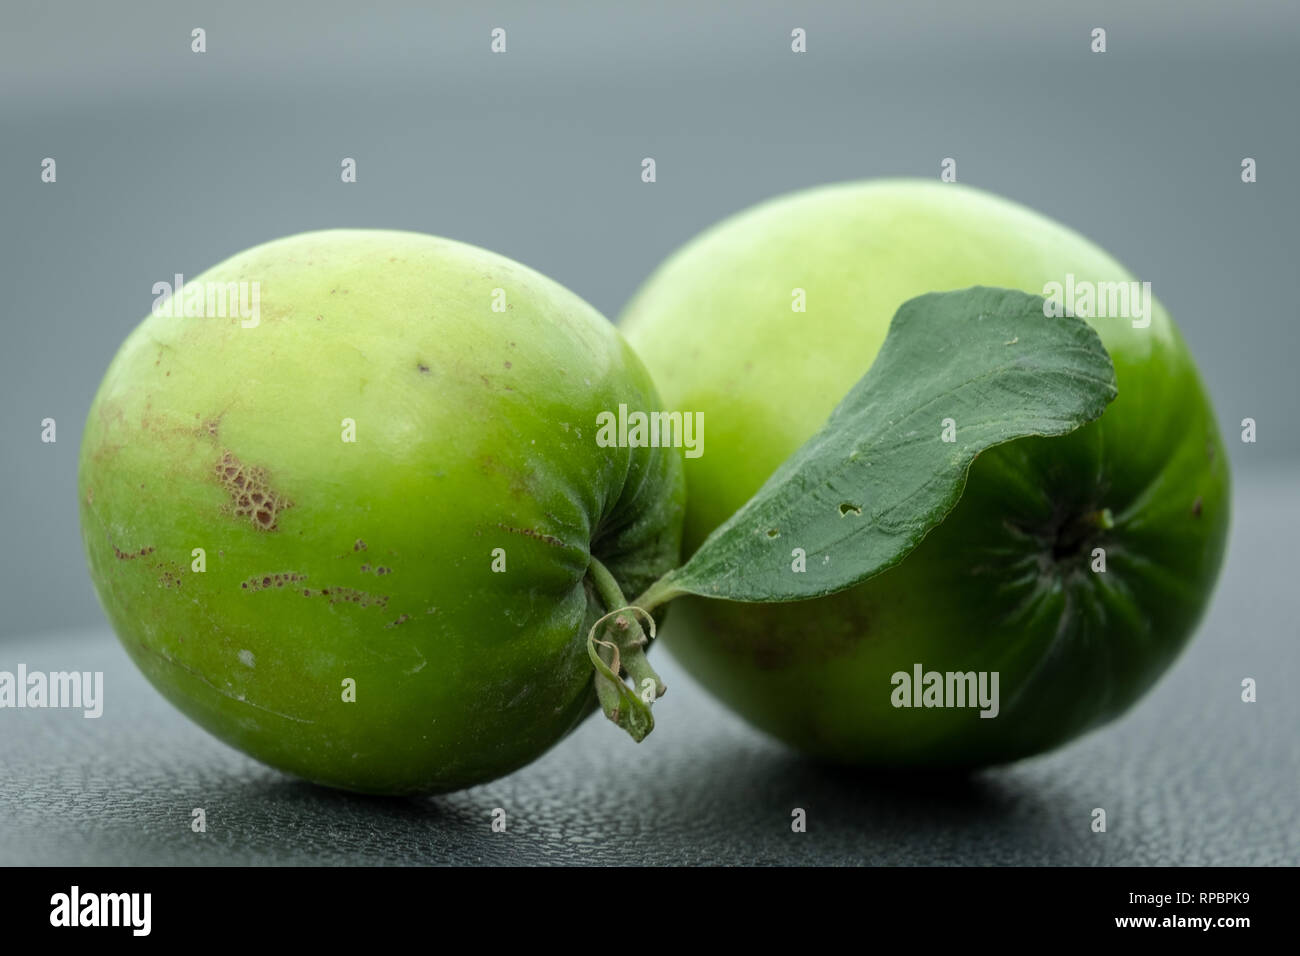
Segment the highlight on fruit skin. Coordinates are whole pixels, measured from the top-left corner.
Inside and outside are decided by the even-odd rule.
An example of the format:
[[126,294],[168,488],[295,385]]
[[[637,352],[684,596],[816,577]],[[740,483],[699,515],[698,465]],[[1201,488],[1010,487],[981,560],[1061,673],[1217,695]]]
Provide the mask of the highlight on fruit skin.
[[452,240],[392,231],[336,230],[293,236],[248,249],[193,279],[171,305],[145,317],[114,357],[90,409],[81,451],[78,488],[84,544],[95,589],[125,649],[150,682],[189,717],[226,742],[270,765],[317,783],[369,793],[428,793],[462,788],[503,775],[541,755],[597,706],[587,631],[608,609],[590,584],[589,567],[598,561],[615,586],[634,594],[678,562],[683,489],[676,449],[601,447],[592,439],[597,414],[624,405],[655,410],[660,402],[643,365],[604,316],[556,282],[502,256]]
[[[1192,636],[1213,591],[1223,557],[1230,508],[1228,465],[1211,405],[1189,352],[1169,314],[1129,270],[1081,235],[1019,204],[971,187],[920,180],[877,180],[819,187],[769,200],[714,225],[672,254],[647,280],[620,317],[621,328],[646,362],[667,405],[702,411],[711,429],[709,454],[687,462],[686,555],[728,518],[823,421],[871,364],[899,304],[928,292],[994,285],[1037,294],[1092,289],[1094,309],[1120,291],[1133,292],[1126,315],[1087,315],[1115,364],[1120,394],[1099,420],[1063,437],[1020,439],[979,455],[957,509],[898,566],[849,590],[804,603],[744,604],[687,597],[674,601],[661,636],[700,684],[758,727],[797,748],[837,762],[866,766],[970,767],[1006,762],[1051,749],[1126,712],[1165,671]],[[982,675],[986,692],[997,674],[998,709],[956,703],[948,687]],[[932,440],[942,440],[943,410],[936,409]]]

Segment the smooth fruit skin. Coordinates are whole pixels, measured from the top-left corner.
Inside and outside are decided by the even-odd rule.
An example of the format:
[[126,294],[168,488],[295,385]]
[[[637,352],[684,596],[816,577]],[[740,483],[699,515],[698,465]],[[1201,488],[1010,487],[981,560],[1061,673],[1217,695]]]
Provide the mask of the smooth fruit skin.
[[[638,592],[679,558],[682,491],[679,451],[596,447],[596,414],[619,406],[658,408],[655,389],[640,362],[604,317],[565,288],[518,263],[470,245],[412,233],[328,230],[275,241],[238,254],[192,282],[260,282],[260,323],[244,329],[239,318],[149,316],[125,341],[92,402],[81,451],[79,489],[83,536],[95,589],[125,648],[150,681],[180,709],[216,736],[274,767],[325,785],[382,794],[448,791],[492,779],[537,758],[594,708],[595,699],[585,635],[600,610],[583,581],[591,553],[601,558],[627,592]],[[497,548],[504,549],[505,572],[492,570]],[[355,442],[345,441],[345,418],[355,422]],[[345,681],[355,682],[355,702],[345,702]],[[206,569],[197,572],[194,549],[202,548]]]
[[[759,606],[690,598],[673,602],[665,633],[668,646],[698,679],[751,722],[795,746],[836,761],[861,765],[972,766],[1008,761],[1050,749],[1121,714],[1156,680],[1185,645],[1206,606],[1220,567],[1229,517],[1229,474],[1214,415],[1185,344],[1159,304],[1148,329],[1134,328],[1129,318],[1092,319],[1118,371],[1119,396],[1098,421],[1063,438],[1018,440],[980,455],[957,508],[901,565],[847,591],[808,602]],[[1129,280],[1134,276],[1086,239],[1026,208],[976,189],[927,181],[884,180],[823,187],[775,199],[715,226],[668,258],[626,309],[622,328],[646,361],[669,407],[704,412],[711,442],[704,457],[686,461],[688,496],[685,549],[688,554],[813,433],[872,363],[898,305],[919,294],[982,284],[1042,293],[1047,282]],[[981,719],[976,708],[895,708],[891,677],[920,663],[927,672],[999,671],[1000,715]],[[792,312],[792,289],[806,290],[807,313]],[[1093,548],[1105,549],[1105,573],[1092,572]],[[1115,518],[1108,531],[1095,516],[1104,508]],[[942,410],[935,410],[935,441],[940,437]]]

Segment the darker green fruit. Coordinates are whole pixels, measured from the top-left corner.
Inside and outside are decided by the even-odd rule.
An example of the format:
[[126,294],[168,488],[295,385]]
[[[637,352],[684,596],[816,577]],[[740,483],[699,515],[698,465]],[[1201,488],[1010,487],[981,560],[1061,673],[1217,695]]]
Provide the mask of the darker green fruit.
[[[1190,638],[1211,596],[1222,558],[1229,516],[1229,476],[1214,414],[1186,346],[1162,306],[1154,302],[1148,326],[1136,329],[1131,317],[1091,319],[1116,366],[1119,395],[1100,420],[1065,437],[1022,439],[980,455],[958,507],[900,566],[845,592],[808,602],[755,606],[687,597],[674,602],[664,637],[698,679],[753,723],[799,748],[845,763],[871,765],[977,765],[1012,760],[1052,748],[1125,712],[1164,672]],[[985,285],[1043,293],[1048,283],[1099,283],[1134,279],[1118,262],[1077,234],[1014,203],[966,187],[918,181],[881,181],[834,186],[783,197],[737,215],[693,240],[661,266],[626,310],[624,329],[652,372],[668,407],[704,412],[710,435],[707,455],[687,462],[687,553],[743,503],[820,425],[874,359],[897,307],[921,293]],[[895,676],[919,665],[926,671],[999,673],[999,715],[982,719],[974,708],[895,707]],[[806,312],[791,311],[798,289],[806,295]],[[1105,572],[1093,570],[1104,551]]]

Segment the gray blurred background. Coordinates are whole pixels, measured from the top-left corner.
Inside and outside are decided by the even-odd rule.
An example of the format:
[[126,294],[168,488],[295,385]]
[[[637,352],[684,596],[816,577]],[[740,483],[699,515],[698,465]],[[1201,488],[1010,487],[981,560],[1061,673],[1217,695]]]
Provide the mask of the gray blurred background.
[[[536,860],[639,860],[640,811],[609,817],[608,793],[689,828],[668,861],[1295,862],[1300,855],[1294,790],[1300,764],[1294,541],[1300,533],[1295,224],[1300,217],[1297,179],[1300,3],[969,2],[341,3],[9,3],[0,11],[0,381],[4,532],[0,666],[114,668],[131,698],[99,722],[25,711],[23,733],[0,733],[0,824],[0,861],[194,861],[173,846],[192,808],[215,792],[239,807],[244,833],[227,829],[208,861],[333,861],[318,848],[344,832],[340,861],[514,860],[513,850],[484,836],[483,808],[523,796],[559,809],[524,841]],[[520,775],[430,805],[371,805],[293,784],[215,742],[161,704],[108,636],[84,566],[77,526],[75,471],[82,419],[115,348],[150,308],[153,282],[197,273],[249,245],[332,225],[404,228],[464,239],[518,259],[564,283],[612,317],[663,256],[707,225],[760,199],[818,183],[886,175],[935,176],[950,155],[961,180],[1017,199],[1082,231],[1130,266],[1172,310],[1202,368],[1233,458],[1237,517],[1223,581],[1197,643],[1134,715],[1062,752],[953,790],[840,780],[791,757],[716,707],[667,660],[663,729],[636,755],[599,720]],[[789,854],[789,806],[803,801],[832,823]],[[1097,804],[1129,811],[1106,840],[1089,839],[1086,814]],[[1243,675],[1265,678],[1258,708],[1236,702]],[[489,31],[507,29],[508,53],[489,53]],[[358,160],[358,183],[340,183],[341,158]],[[1242,445],[1239,422],[1257,419],[1259,443]],[[792,28],[807,29],[808,54],[790,53]],[[190,53],[191,28],[206,28],[208,53]],[[1108,53],[1090,53],[1090,30],[1107,29]],[[1240,161],[1258,160],[1259,183],[1240,182]],[[639,181],[644,156],[657,159],[657,184]],[[39,441],[43,418],[58,420],[57,444]],[[40,182],[45,156],[57,159],[58,184]],[[376,819],[399,843],[367,837]],[[100,799],[122,812],[92,812]]]
[[[937,176],[943,157],[957,158],[959,179],[1015,198],[1084,232],[1147,279],[1180,323],[1205,375],[1240,475],[1300,455],[1296,376],[1295,224],[1300,218],[1300,189],[1288,164],[1300,153],[1296,119],[1300,6],[1294,3],[1050,4],[1038,2],[780,3],[167,3],[6,3],[0,35],[0,270],[4,332],[0,361],[5,607],[0,636],[102,620],[79,556],[74,483],[79,434],[92,394],[117,346],[150,307],[153,282],[199,271],[268,238],[329,226],[401,227],[466,240],[513,257],[557,279],[613,317],[656,263],[701,228],[762,198],[818,183],[882,175]],[[1258,445],[1237,441],[1243,416],[1259,421]],[[1240,159],[1258,160],[1259,183],[1241,184]],[[1093,26],[1107,28],[1108,53],[1088,51]],[[358,183],[340,183],[340,159],[357,158]],[[507,29],[508,53],[489,53],[489,31]],[[790,53],[790,30],[808,30],[808,54]],[[58,444],[40,443],[42,418],[58,420]],[[208,53],[190,53],[190,29],[206,28]],[[657,159],[658,183],[640,182],[642,157]],[[56,158],[58,183],[40,182],[40,161]]]

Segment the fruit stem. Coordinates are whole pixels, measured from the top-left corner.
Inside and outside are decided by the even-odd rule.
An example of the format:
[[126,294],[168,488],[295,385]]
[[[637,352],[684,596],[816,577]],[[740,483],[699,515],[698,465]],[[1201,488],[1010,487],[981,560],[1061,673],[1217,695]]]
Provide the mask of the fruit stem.
[[[594,680],[598,699],[604,714],[639,742],[654,728],[649,704],[666,691],[666,687],[646,658],[644,649],[654,637],[655,623],[647,610],[628,604],[617,582],[607,568],[593,556],[589,562],[588,577],[596,594],[608,612],[593,625],[588,634],[588,652],[595,670]],[[648,639],[637,618],[642,614],[649,624],[650,634]],[[622,679],[625,674],[634,684],[631,690]],[[603,624],[606,639],[596,639]]]
[[620,587],[610,571],[596,557],[589,557],[588,575],[598,596],[608,611],[616,610],[626,606],[626,602]]

